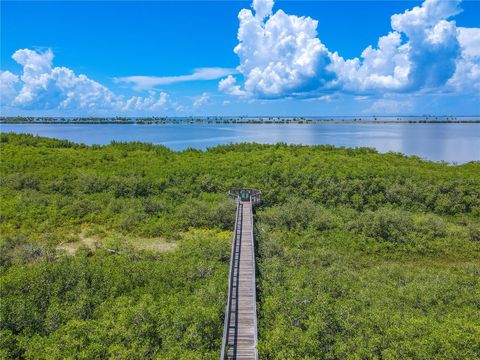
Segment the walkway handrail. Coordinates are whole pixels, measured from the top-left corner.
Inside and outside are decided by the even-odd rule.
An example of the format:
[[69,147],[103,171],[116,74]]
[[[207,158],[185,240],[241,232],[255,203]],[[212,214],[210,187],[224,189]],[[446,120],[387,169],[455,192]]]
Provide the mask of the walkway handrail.
[[226,348],[228,343],[230,320],[232,301],[232,286],[234,267],[234,261],[236,248],[237,238],[237,231],[239,216],[241,216],[240,211],[241,206],[239,198],[236,199],[237,207],[236,216],[234,228],[234,233],[232,243],[232,248],[230,260],[230,267],[228,283],[228,293],[227,304],[225,312],[225,318],[223,335],[222,339],[221,358],[223,360],[226,358],[227,352]]
[[[254,276],[252,280],[253,282],[252,286],[253,290],[254,302],[253,302],[255,318],[254,316],[254,334],[255,354],[255,360],[258,360],[258,347],[257,349],[258,341],[258,332],[257,315],[256,298],[257,300],[256,293],[256,276]],[[251,238],[251,245],[253,250],[255,248],[254,245],[255,241],[254,236],[253,217],[253,213],[252,216]],[[252,251],[252,256],[254,275],[256,272],[256,264],[255,253],[256,252]]]
[[261,191],[257,189],[249,188],[240,188],[238,189],[232,189],[228,191],[229,196],[234,197],[232,198],[237,199],[240,197],[240,193],[243,192],[247,192],[250,196],[253,207],[254,206],[258,205],[261,201]]

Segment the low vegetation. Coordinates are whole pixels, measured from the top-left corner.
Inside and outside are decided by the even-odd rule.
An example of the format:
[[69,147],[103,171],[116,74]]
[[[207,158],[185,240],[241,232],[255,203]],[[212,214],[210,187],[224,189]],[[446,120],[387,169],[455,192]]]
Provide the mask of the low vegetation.
[[256,215],[260,357],[266,359],[423,358],[428,359],[479,358],[480,350],[480,163],[451,166],[391,153],[382,155],[371,149],[247,144],[219,146],[204,152],[192,149],[177,153],[161,146],[139,143],[113,143],[108,146],[87,146],[26,135],[0,134],[0,197],[1,357],[34,359],[91,358],[140,359],[219,358],[227,284],[231,234],[234,218],[234,203],[225,195],[229,188],[248,187],[262,189],[264,200]]
[[[258,213],[259,276],[260,312],[260,351],[265,358],[286,359],[344,359],[348,358],[391,359],[474,359],[480,356],[480,244],[470,229],[477,226],[474,220],[447,217],[429,213],[383,208],[359,212],[346,208],[327,209],[310,201],[289,200],[281,206],[275,206]],[[299,215],[299,206],[308,210]]]

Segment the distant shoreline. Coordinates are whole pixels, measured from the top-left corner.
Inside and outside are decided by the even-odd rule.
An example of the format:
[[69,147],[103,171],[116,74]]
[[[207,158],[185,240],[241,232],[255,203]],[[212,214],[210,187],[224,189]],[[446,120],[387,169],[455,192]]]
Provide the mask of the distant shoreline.
[[149,118],[64,118],[42,117],[0,117],[0,124],[93,124],[135,124],[139,125],[168,124],[236,124],[341,124],[405,124],[452,123],[456,124],[461,123],[480,123],[480,116],[445,116],[431,117],[427,116],[395,117],[391,116],[379,117],[355,117],[350,117],[257,117],[198,117],[193,118],[183,117],[173,118],[165,117],[159,118],[155,117]]

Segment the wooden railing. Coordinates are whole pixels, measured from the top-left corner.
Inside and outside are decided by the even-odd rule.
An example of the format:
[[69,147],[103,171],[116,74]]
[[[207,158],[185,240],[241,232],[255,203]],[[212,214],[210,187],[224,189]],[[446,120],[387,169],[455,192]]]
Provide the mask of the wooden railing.
[[251,203],[252,201],[252,206],[254,206],[258,205],[261,201],[261,191],[256,189],[246,188],[243,188],[239,189],[235,189],[229,190],[228,194],[229,194],[232,198],[237,199],[241,197],[242,193],[247,193],[249,196]]
[[237,204],[236,217],[234,228],[234,233],[232,243],[232,248],[230,260],[230,266],[228,284],[228,291],[227,304],[225,314],[224,331],[223,331],[221,355],[222,360],[226,359],[228,350],[227,348],[228,344],[228,340],[230,333],[231,328],[230,324],[231,320],[232,302],[232,298],[234,287],[237,291],[237,284],[233,284],[234,278],[234,274],[235,266],[238,266],[235,261],[237,257],[238,252],[240,251],[239,247],[240,245],[243,215],[243,206],[240,202],[239,197],[235,200]]
[[[232,350],[231,358],[236,358],[237,334],[232,335],[232,331],[237,331],[238,314],[236,312],[234,320],[232,320],[232,313],[238,310],[239,292],[240,260],[240,253],[242,240],[243,220],[243,202],[247,201],[251,202],[252,208],[260,203],[261,199],[261,191],[254,189],[235,189],[229,191],[229,195],[235,199],[237,207],[230,261],[230,266],[228,284],[228,293],[222,341],[221,356],[221,360],[229,358],[229,350]],[[253,214],[252,214],[251,232],[251,236],[246,237],[251,239],[253,270],[253,295],[254,299],[253,304],[255,317],[254,318],[254,343],[257,344],[256,304],[255,303],[256,296],[255,286],[256,288],[255,271],[254,237],[253,234]],[[258,354],[255,348],[255,359],[258,359]],[[229,349],[229,345],[234,348]]]

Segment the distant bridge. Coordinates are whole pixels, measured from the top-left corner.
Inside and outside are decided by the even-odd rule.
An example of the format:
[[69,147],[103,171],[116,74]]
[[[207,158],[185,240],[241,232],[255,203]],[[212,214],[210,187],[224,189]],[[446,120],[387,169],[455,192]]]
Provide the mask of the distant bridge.
[[228,359],[258,359],[257,342],[256,292],[255,258],[253,228],[253,207],[260,202],[260,191],[252,189],[240,189],[228,192],[236,201],[237,207],[230,263],[228,294],[222,342],[221,360]]

